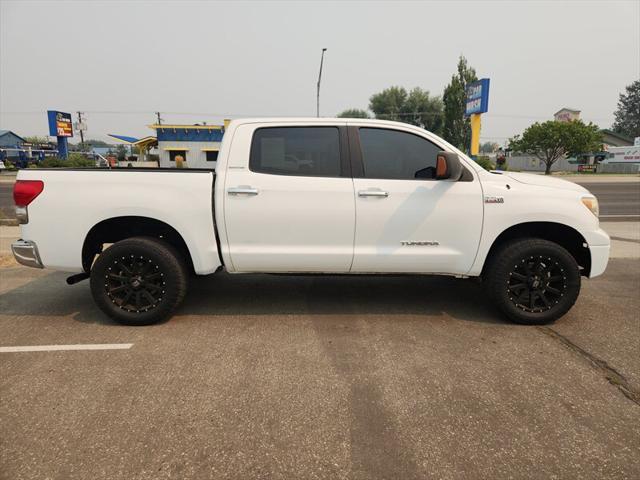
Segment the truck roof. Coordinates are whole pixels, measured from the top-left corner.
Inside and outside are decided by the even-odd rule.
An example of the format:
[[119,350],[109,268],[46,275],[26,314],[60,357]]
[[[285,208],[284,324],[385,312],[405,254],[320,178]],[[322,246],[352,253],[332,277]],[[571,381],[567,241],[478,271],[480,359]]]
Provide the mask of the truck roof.
[[394,125],[398,126],[419,128],[407,123],[387,120],[359,118],[317,117],[258,117],[254,118],[241,118],[232,120],[231,124],[262,123],[333,123],[356,122],[363,122],[384,125]]

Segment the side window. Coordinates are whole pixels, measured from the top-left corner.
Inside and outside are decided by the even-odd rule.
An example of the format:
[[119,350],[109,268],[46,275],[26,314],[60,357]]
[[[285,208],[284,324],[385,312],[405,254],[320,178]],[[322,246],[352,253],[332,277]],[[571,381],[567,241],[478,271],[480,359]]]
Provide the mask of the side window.
[[220,152],[216,151],[205,151],[206,159],[207,162],[213,162],[217,161],[218,153]]
[[282,175],[334,177],[340,176],[341,168],[339,131],[337,127],[276,127],[256,129],[252,141],[250,157],[250,170],[254,172]]
[[441,148],[423,138],[413,134],[401,131],[377,128],[360,128],[359,132],[364,172],[364,178],[393,179],[435,179],[436,157]]

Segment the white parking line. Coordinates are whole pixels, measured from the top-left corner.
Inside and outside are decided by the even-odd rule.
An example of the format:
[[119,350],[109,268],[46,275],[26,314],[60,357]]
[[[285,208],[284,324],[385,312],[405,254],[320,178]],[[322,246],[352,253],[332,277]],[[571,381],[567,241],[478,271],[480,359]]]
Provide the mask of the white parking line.
[[63,345],[47,345],[25,346],[16,346],[0,347],[0,353],[34,352],[65,351],[90,350],[116,350],[129,349],[134,345],[131,343],[122,343],[120,344],[85,344]]

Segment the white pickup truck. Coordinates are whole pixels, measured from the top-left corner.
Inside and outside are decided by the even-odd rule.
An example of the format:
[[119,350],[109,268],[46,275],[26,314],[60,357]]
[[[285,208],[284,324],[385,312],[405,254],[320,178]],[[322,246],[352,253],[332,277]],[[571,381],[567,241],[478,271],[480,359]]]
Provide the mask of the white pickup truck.
[[505,172],[488,172],[451,145],[431,133],[407,124],[375,120],[315,119],[250,119],[233,121],[226,130],[215,171],[181,169],[137,169],[21,170],[14,188],[17,217],[21,223],[21,239],[12,245],[15,258],[24,265],[75,272],[68,280],[69,284],[90,277],[91,291],[98,306],[116,321],[130,325],[145,325],[167,319],[185,297],[190,274],[207,275],[224,269],[229,273],[398,274],[431,274],[481,278],[490,299],[511,321],[537,325],[550,322],[568,312],[578,297],[582,277],[602,275],[609,259],[609,237],[599,226],[597,201],[587,190],[573,183],[544,176]]

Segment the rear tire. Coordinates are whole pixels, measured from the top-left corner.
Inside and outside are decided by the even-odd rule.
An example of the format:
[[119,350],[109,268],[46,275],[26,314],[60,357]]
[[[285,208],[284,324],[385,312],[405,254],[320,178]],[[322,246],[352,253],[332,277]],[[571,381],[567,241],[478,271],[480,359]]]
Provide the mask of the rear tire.
[[528,325],[541,325],[553,322],[568,312],[574,304],[580,292],[581,280],[579,267],[572,255],[560,245],[543,239],[519,239],[508,243],[500,247],[489,260],[483,280],[487,294],[497,308],[513,322]]
[[154,324],[169,318],[184,299],[187,289],[188,272],[182,259],[174,248],[158,239],[146,237],[134,237],[117,242],[100,254],[91,270],[90,284],[94,301],[101,310],[117,322],[125,325],[138,326]]

